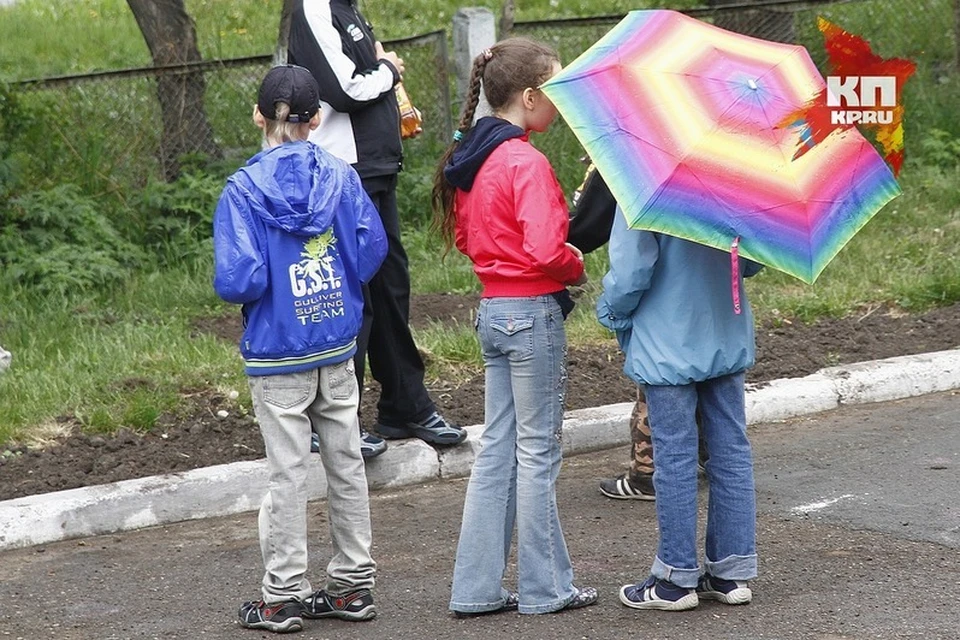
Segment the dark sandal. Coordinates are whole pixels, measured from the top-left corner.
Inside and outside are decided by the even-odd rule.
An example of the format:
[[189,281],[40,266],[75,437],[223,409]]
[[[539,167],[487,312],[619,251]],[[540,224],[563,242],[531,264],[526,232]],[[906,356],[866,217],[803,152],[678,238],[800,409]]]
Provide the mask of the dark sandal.
[[577,592],[559,611],[577,609],[589,606],[595,604],[598,600],[598,593],[597,588],[589,587],[577,588]]
[[472,618],[481,616],[509,611],[514,611],[518,609],[519,601],[519,592],[509,592],[502,605],[498,608],[490,610],[474,612],[468,612],[454,611],[454,615],[458,618]]

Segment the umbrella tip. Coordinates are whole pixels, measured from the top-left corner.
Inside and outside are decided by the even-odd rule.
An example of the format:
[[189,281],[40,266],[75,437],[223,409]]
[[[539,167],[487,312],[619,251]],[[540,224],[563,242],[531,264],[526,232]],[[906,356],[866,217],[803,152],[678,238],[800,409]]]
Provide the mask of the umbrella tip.
[[749,88],[753,90],[757,90],[758,88],[758,84],[752,79],[748,79],[748,84]]

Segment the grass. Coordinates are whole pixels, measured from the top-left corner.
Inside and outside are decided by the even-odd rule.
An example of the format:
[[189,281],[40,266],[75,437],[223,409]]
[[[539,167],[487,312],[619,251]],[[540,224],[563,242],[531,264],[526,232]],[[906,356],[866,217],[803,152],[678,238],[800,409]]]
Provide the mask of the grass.
[[[169,270],[148,269],[130,279],[122,290],[47,299],[25,290],[0,290],[0,343],[14,353],[13,367],[0,378],[0,444],[11,441],[43,442],[57,436],[74,417],[89,431],[111,432],[120,427],[149,430],[163,412],[177,410],[186,391],[211,388],[239,392],[237,403],[248,410],[249,396],[236,346],[195,331],[195,320],[240,312],[218,300],[212,290],[209,247],[183,253],[202,256]],[[905,194],[886,207],[844,248],[813,286],[768,269],[747,283],[748,295],[761,322],[786,318],[810,321],[890,304],[912,312],[960,300],[960,141],[953,106],[960,91],[956,76],[940,76],[927,64],[908,88],[908,103],[918,107],[907,114],[907,162],[900,180]],[[146,65],[150,57],[125,2],[118,0],[24,0],[0,11],[0,41],[4,42],[0,79],[7,80]],[[434,148],[414,144],[398,197],[407,222],[404,231],[414,293],[475,293],[479,287],[468,261],[454,250],[444,258],[438,240],[425,229]],[[199,45],[205,58],[263,54],[273,49],[278,18],[277,3],[260,0],[187,0],[188,9],[196,21]],[[418,343],[428,355],[428,376],[450,384],[477,373],[481,359],[472,327],[434,324],[414,331]],[[449,26],[450,4],[434,0],[404,2],[368,2],[361,6],[386,40]],[[567,326],[571,344],[585,346],[613,339],[593,318],[593,306],[607,262],[603,249],[586,258],[590,279]],[[519,4],[516,20],[624,13],[643,4],[618,0],[533,0]],[[893,4],[879,0],[830,6],[830,18],[852,30],[879,28],[878,37],[892,41],[891,50],[900,53],[904,27],[876,19]],[[560,123],[547,135],[533,138],[556,166],[561,183],[568,193],[581,179],[580,146]],[[596,35],[579,32],[557,46],[575,51]],[[104,151],[104,162],[116,162],[117,171],[131,171],[125,156]],[[918,45],[939,60],[950,56],[940,39],[932,46]],[[245,147],[248,130],[239,126],[228,146]],[[947,0],[925,0],[927,9],[949,7]],[[943,138],[924,135],[932,127],[943,130]],[[486,0],[473,4],[497,9],[499,2]],[[911,147],[911,140],[921,140],[926,147]],[[856,13],[859,5],[870,8],[866,14]],[[912,48],[900,55],[917,55]]]
[[19,305],[5,305],[2,321],[4,345],[14,353],[14,365],[0,379],[0,442],[23,439],[31,428],[62,415],[75,415],[87,430],[109,432],[121,426],[142,430],[151,428],[161,412],[176,408],[183,389],[214,388],[245,390],[246,385],[235,347],[211,336],[194,335],[190,322],[197,316],[222,313],[223,306],[215,297],[210,286],[209,263],[198,268],[146,274],[133,279],[124,290],[82,303],[75,299],[30,299],[29,295],[18,295]]
[[[4,43],[0,80],[17,80],[109,70],[150,65],[150,56],[128,4],[122,0],[19,0],[13,6],[0,8],[0,42]],[[221,59],[271,53],[276,45],[281,3],[269,0],[185,0],[186,9],[195,21],[198,46],[204,59]],[[450,26],[455,11],[450,3],[437,0],[413,0],[399,2],[381,1],[359,3],[365,15],[377,28],[377,33],[382,40],[397,39]],[[516,19],[525,21],[588,15],[617,15],[650,3],[625,0],[526,0],[517,4]],[[501,0],[479,0],[469,5],[489,8],[499,17]],[[694,6],[690,0],[679,0],[677,6]]]

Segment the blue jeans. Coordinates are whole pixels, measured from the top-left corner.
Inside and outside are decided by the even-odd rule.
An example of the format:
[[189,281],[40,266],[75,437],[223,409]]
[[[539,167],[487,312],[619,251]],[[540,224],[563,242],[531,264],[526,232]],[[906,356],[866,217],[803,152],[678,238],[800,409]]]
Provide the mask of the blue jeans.
[[538,614],[562,609],[576,594],[572,566],[559,521],[555,491],[562,458],[561,442],[566,374],[565,370],[566,342],[561,311],[555,299],[550,295],[524,298],[491,298],[480,300],[477,327],[485,364],[485,428],[481,437],[481,446],[468,485],[454,571],[450,610],[464,612],[479,612],[500,609],[507,594],[502,585],[515,524],[518,542],[517,570],[520,614]]
[[645,386],[654,449],[654,483],[657,495],[656,507],[660,536],[657,554],[651,570],[653,575],[687,588],[695,587],[702,571],[698,564],[697,543],[697,525],[698,513],[697,488],[698,434],[695,413],[699,406],[702,432],[709,454],[706,470],[709,482],[709,494],[705,550],[705,570],[712,575],[726,580],[749,580],[757,576],[756,533],[756,505],[751,447],[747,437],[744,400],[744,374],[742,372],[682,386]]

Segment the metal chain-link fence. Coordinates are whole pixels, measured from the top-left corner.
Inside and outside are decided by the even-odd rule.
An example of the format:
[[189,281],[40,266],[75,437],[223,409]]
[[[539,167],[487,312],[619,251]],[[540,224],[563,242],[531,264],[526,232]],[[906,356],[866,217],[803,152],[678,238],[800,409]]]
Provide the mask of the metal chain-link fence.
[[[171,69],[142,69],[19,84],[22,99],[52,112],[50,150],[38,149],[36,156],[43,169],[68,180],[85,173],[119,185],[142,184],[149,178],[168,178],[175,175],[185,155],[220,156],[235,166],[259,147],[259,133],[249,121],[259,81],[272,62],[269,55],[243,59],[202,63]],[[763,3],[739,0],[708,0],[708,7],[684,12],[723,27],[768,39],[805,45],[823,72],[827,71],[822,37],[817,28],[817,15],[869,40],[875,52],[884,57],[904,57],[916,61],[918,70],[905,89],[907,156],[912,143],[936,128],[960,134],[953,112],[960,99],[957,46],[958,19],[954,14],[954,0],[919,0],[910,4],[899,0],[769,0]],[[447,143],[456,106],[451,103],[452,70],[448,68],[447,33],[441,31],[386,43],[406,60],[405,86],[424,117],[424,134],[404,145],[410,175],[403,177],[401,197],[421,201],[429,191],[429,173]],[[511,34],[530,36],[552,44],[568,63],[607,32],[622,16],[574,19],[515,23]],[[582,170],[575,160],[581,152],[571,133],[560,123],[535,143],[547,150],[565,187],[573,188]],[[189,83],[198,83],[203,92],[203,113],[180,107],[189,103],[179,96],[197,88]],[[171,99],[175,102],[161,107],[158,98]]]
[[[160,69],[147,68],[24,82],[15,85],[26,110],[44,114],[52,131],[51,144],[57,151],[36,155],[49,175],[62,175],[66,179],[89,171],[118,186],[143,184],[149,178],[174,178],[192,155],[225,159],[235,166],[260,148],[260,132],[250,121],[260,80],[272,64],[272,56],[266,55],[238,59],[197,63]],[[439,31],[385,43],[405,59],[408,70],[404,84],[425,118],[424,136],[410,144],[411,149],[445,139],[450,126],[446,33]],[[202,95],[202,111],[192,107],[191,94]]]

